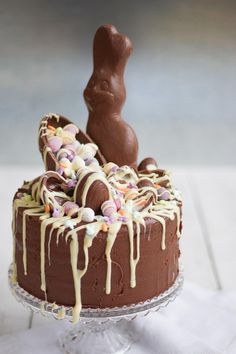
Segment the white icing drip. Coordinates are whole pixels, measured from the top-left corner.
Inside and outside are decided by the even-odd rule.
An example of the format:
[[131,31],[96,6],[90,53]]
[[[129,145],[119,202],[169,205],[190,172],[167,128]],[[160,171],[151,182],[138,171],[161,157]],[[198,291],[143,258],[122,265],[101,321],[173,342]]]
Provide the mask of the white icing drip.
[[46,146],[45,145],[43,152],[43,160],[46,171],[48,169],[47,162],[47,156],[48,152],[51,152],[52,151],[50,147]]
[[166,234],[166,223],[164,218],[160,216],[156,215],[152,213],[148,213],[144,216],[152,218],[160,222],[162,226],[162,237],[161,246],[162,250],[165,250],[166,248],[165,242]]
[[138,222],[136,222],[136,231],[137,235],[136,252],[136,258],[134,260],[134,266],[135,282],[135,287],[136,285],[136,268],[138,263],[140,259],[140,223]]
[[[63,217],[58,220],[58,218],[55,218],[55,220],[57,221],[53,222],[49,235],[48,246],[48,257],[49,265],[51,265],[51,258],[50,253],[51,255],[50,248],[51,240],[53,231],[58,228],[58,232],[60,232],[61,234],[62,225],[64,225],[65,221],[69,220],[71,218],[67,216],[66,216],[64,217]],[[57,234],[57,246],[59,241],[59,236]],[[63,227],[63,231],[62,232],[64,231],[65,227]]]
[[68,195],[63,192],[53,191],[49,191],[43,183],[41,186],[40,196],[44,203],[50,205],[53,209],[57,208],[55,209],[61,210],[62,208],[58,201],[57,201],[56,197],[61,198],[62,198],[66,201],[70,201],[71,199]]
[[50,218],[50,214],[46,214],[40,217],[41,223],[41,231],[40,235],[41,239],[40,248],[40,266],[41,274],[40,272],[41,278],[41,290],[45,292],[45,299],[46,297],[46,286],[45,267],[45,244],[46,230],[47,226],[54,223],[56,219],[57,218]]
[[133,256],[134,250],[134,234],[133,225],[133,221],[129,221],[127,224],[128,232],[129,232],[130,250],[130,273],[131,271],[130,286],[132,288],[134,288],[136,284],[135,270],[134,255]]
[[110,294],[111,292],[111,270],[112,266],[111,255],[111,251],[115,241],[117,235],[119,231],[122,224],[121,222],[117,222],[110,225],[107,237],[107,240],[105,253],[107,261],[107,266],[106,285],[106,294]]
[[85,264],[83,270],[78,270],[77,268],[79,248],[79,243],[78,238],[77,231],[86,228],[86,225],[81,226],[69,232],[68,237],[71,236],[72,238],[70,243],[71,263],[74,282],[75,292],[75,305],[73,308],[73,323],[78,323],[82,306],[81,301],[81,278],[83,277],[87,270],[89,260],[88,253],[88,248],[92,246],[92,242],[94,238],[101,229],[101,222],[97,222],[93,224],[94,230],[94,234],[92,235],[85,234],[84,241],[84,246]]
[[37,203],[34,201],[26,201],[23,199],[15,199],[13,203],[13,218],[12,223],[13,241],[13,279],[16,283],[17,278],[17,274],[16,257],[16,223],[18,212],[19,207],[30,208],[34,207],[38,207],[38,203]]

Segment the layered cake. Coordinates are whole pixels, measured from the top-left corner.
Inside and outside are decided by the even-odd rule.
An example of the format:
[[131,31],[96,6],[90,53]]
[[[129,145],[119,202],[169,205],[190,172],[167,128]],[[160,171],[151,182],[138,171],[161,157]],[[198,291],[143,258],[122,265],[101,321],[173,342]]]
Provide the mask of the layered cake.
[[173,188],[170,172],[159,168],[154,158],[146,158],[138,164],[138,143],[134,130],[121,118],[121,109],[125,100],[124,71],[126,62],[132,50],[131,41],[110,25],[99,27],[95,35],[93,51],[94,71],[83,94],[89,111],[86,133],[68,119],[58,114],[48,114],[41,119],[39,130],[39,147],[44,163],[46,172],[33,180],[25,183],[16,192],[13,203],[13,234],[14,238],[13,279],[27,292],[46,302],[73,307],[73,320],[75,324],[79,319],[81,308],[111,308],[138,303],[157,296],[172,286],[178,276],[179,268],[179,239],[182,227],[181,216],[181,199],[179,193]]

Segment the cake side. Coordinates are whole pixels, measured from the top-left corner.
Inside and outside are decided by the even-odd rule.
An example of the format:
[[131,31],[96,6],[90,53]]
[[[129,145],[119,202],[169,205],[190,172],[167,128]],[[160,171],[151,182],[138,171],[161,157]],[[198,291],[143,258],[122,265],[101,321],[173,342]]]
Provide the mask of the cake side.
[[[123,225],[118,233],[110,254],[111,260],[110,294],[106,294],[106,285],[108,274],[108,266],[105,254],[107,243],[107,232],[100,231],[94,239],[88,255],[89,261],[87,270],[81,280],[81,300],[84,307],[98,308],[122,306],[144,301],[160,294],[172,285],[178,274],[179,242],[177,235],[177,220],[175,216],[174,220],[166,219],[165,250],[162,249],[162,225],[157,221],[150,219],[145,219],[145,228],[141,225],[140,236],[140,244],[138,245],[136,224],[134,228],[133,246],[134,250],[133,256],[135,260],[140,251],[140,256],[135,273],[135,286],[131,288],[130,245],[129,233],[126,225]],[[20,286],[30,293],[39,298],[50,302],[68,306],[74,306],[76,301],[75,296],[75,286],[71,264],[71,255],[70,250],[72,238],[66,239],[68,228],[57,238],[57,228],[50,235],[52,224],[47,227],[44,244],[45,292],[41,288],[42,282],[41,223],[40,216],[26,215],[26,233],[27,273],[24,272],[22,230],[24,208],[20,208],[16,219],[16,255],[17,279]],[[85,257],[83,249],[85,236],[85,231],[81,230],[77,234],[79,249],[77,268],[81,270],[85,268]]]
[[[179,238],[181,231],[181,201],[178,194],[171,186],[169,173],[163,170],[136,172],[128,166],[114,168],[114,164],[107,164],[96,173],[86,168],[80,170],[77,184],[71,187],[69,179],[65,179],[56,172],[50,171],[30,182],[24,184],[15,195],[13,204],[14,268],[15,276],[20,286],[35,296],[47,301],[63,305],[70,305],[74,307],[74,321],[78,320],[81,307],[116,307],[144,301],[161,293],[170,287],[178,276]],[[97,213],[86,206],[86,202],[96,205]],[[80,196],[82,207],[74,202]],[[113,198],[103,201],[105,187],[105,198]],[[123,193],[118,192],[121,185]],[[101,208],[97,207],[100,200]]]

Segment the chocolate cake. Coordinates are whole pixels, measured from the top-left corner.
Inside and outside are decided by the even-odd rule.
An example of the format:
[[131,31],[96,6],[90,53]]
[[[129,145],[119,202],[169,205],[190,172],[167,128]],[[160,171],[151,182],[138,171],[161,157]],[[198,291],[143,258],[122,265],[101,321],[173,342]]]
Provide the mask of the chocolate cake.
[[13,203],[13,234],[14,238],[13,275],[15,281],[28,292],[38,298],[51,303],[73,307],[73,322],[78,322],[81,308],[110,308],[138,303],[157,296],[172,286],[178,276],[179,240],[182,226],[181,217],[181,201],[179,193],[174,189],[169,172],[159,168],[154,158],[146,158],[138,164],[138,143],[134,130],[121,118],[121,109],[125,99],[125,91],[123,78],[125,65],[132,48],[130,40],[117,32],[113,26],[107,25],[97,29],[94,40],[94,71],[84,92],[89,114],[86,134],[67,118],[56,114],[48,114],[42,118],[39,129],[39,148],[43,158],[46,172],[30,182],[25,182],[15,195]]

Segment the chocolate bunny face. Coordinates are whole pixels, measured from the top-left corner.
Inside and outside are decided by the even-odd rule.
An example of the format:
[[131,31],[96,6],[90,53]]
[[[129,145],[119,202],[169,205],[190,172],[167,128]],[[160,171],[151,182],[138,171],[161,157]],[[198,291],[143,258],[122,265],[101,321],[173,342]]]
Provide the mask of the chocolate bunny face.
[[132,50],[132,46],[130,40],[126,37],[118,33],[114,26],[110,25],[101,26],[97,31],[94,38],[94,44],[93,48],[94,70],[85,90],[84,91],[84,98],[90,112],[96,111],[99,114],[120,114],[126,95],[123,79],[123,75],[126,62]]

